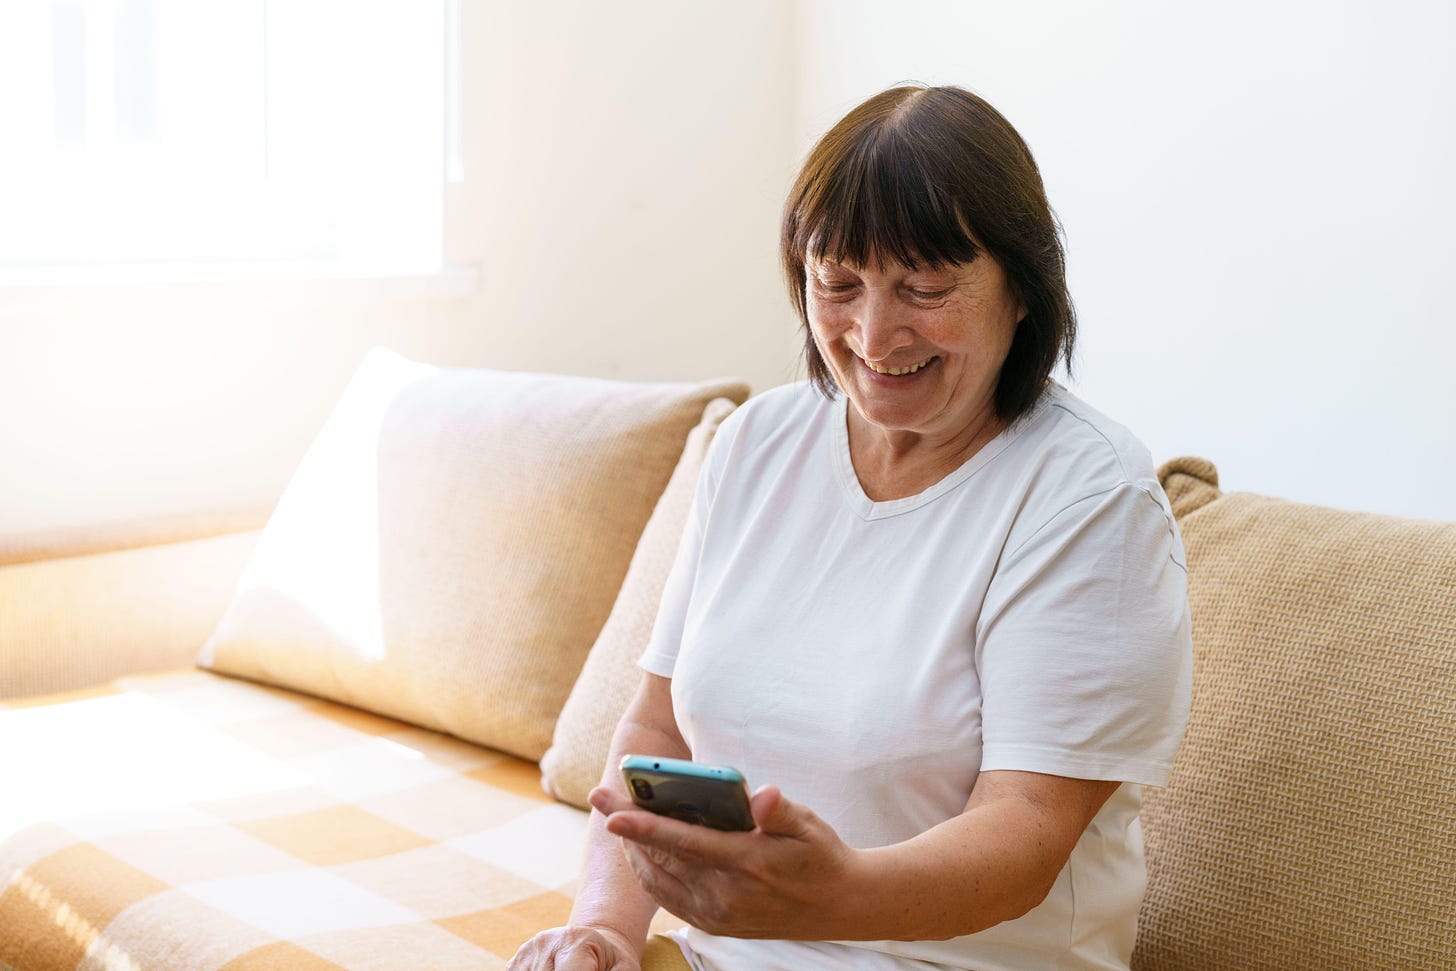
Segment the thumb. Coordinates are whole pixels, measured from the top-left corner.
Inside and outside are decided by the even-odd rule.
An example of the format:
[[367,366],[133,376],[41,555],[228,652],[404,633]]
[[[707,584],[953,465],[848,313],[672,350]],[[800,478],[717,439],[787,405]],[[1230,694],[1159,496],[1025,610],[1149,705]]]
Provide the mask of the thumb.
[[751,797],[750,805],[755,822],[760,830],[768,834],[793,836],[800,835],[805,829],[805,810],[788,800],[775,785],[763,785]]

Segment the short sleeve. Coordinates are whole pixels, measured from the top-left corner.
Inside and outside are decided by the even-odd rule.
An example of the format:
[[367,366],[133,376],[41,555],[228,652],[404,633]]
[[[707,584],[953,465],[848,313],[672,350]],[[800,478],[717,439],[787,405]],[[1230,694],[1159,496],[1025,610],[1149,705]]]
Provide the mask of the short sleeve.
[[1176,525],[1155,487],[1125,483],[1067,506],[1008,553],[991,584],[977,626],[977,661],[982,691],[983,770],[1014,769],[1078,778],[1166,785],[1187,722],[1191,688],[1191,632],[1186,590],[1186,563]]
[[693,500],[671,570],[665,582],[652,634],[638,666],[649,673],[668,678],[672,678],[694,587],[706,528],[727,448],[737,424],[741,408],[725,417],[709,446],[707,456],[700,471]]

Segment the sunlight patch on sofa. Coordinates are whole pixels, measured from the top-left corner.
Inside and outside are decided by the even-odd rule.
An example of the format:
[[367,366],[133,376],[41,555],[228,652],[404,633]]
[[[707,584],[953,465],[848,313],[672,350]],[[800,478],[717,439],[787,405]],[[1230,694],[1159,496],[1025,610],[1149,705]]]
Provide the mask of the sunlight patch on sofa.
[[72,909],[68,903],[57,898],[48,887],[23,870],[13,876],[10,884],[36,908],[42,912],[60,928],[70,939],[83,948],[87,948],[97,935],[97,930],[83,917]]
[[5,773],[9,778],[46,780],[46,785],[18,787],[0,802],[0,839],[40,820],[123,813],[159,806],[187,804],[302,786],[310,780],[299,770],[273,760],[210,725],[138,692],[125,693],[63,704],[0,712],[0,752],[4,752]]

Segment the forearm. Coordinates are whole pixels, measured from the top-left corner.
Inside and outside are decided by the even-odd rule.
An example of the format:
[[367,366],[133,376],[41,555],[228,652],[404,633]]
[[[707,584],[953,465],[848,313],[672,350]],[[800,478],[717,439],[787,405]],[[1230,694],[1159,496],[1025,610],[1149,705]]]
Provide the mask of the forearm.
[[[648,926],[659,905],[644,891],[622,853],[619,838],[605,831],[603,815],[593,810],[590,821],[585,864],[571,917],[571,923],[615,930],[640,951],[648,933]],[[632,720],[629,713],[616,730],[601,784],[627,796],[617,766],[623,754],[638,753],[683,758],[690,758],[688,748],[678,736]]]
[[912,940],[945,939],[977,932],[1026,913],[1044,899],[1066,859],[1067,848],[1048,836],[1033,813],[1002,803],[974,808],[901,844],[853,852],[845,885],[835,896],[834,940]]

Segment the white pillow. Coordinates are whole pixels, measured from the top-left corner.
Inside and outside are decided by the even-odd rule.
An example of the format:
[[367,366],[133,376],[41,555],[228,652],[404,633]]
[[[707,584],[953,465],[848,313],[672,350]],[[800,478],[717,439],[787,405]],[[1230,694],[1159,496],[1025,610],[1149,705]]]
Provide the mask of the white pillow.
[[748,389],[738,382],[655,384],[423,365],[378,347],[367,354],[274,510],[225,616],[198,656],[203,667],[326,697],[537,760],[549,746],[555,721],[597,634],[608,616],[645,524],[706,404],[719,396],[742,402]]

